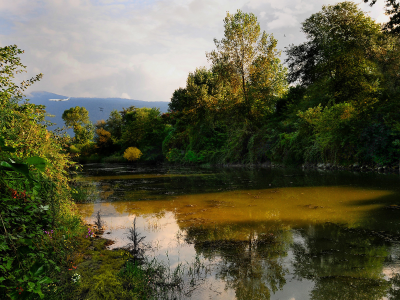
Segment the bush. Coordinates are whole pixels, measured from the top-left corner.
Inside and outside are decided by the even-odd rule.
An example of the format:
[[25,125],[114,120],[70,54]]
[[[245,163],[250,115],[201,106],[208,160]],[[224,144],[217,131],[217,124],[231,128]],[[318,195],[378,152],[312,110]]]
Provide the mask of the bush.
[[142,155],[142,153],[138,148],[134,147],[130,147],[125,150],[123,157],[130,161],[135,161],[139,159]]

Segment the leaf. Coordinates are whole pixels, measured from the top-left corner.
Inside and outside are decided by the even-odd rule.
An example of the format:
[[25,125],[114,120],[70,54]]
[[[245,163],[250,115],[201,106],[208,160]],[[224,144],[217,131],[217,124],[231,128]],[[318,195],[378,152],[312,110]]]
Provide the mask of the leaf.
[[28,179],[32,185],[35,180],[31,177],[29,169],[27,164],[15,163],[14,163],[12,159],[8,159],[12,162],[10,163],[3,161],[0,162],[0,167],[5,168],[9,168],[7,169],[12,170],[22,174],[23,175]]
[[48,277],[47,277],[43,278],[43,279],[39,281],[39,284],[48,284],[54,282]]
[[37,261],[30,269],[30,271],[33,277],[38,277],[44,273],[45,271],[45,265]]
[[45,211],[49,210],[49,205],[44,205],[46,206],[40,205],[40,209],[44,210]]
[[38,169],[41,171],[45,171],[46,163],[45,159],[44,159],[40,157],[34,156],[35,157],[30,157],[26,160],[27,164],[32,165],[33,165]]
[[1,167],[6,168],[11,168],[11,165],[8,163],[4,161],[1,161],[0,164]]

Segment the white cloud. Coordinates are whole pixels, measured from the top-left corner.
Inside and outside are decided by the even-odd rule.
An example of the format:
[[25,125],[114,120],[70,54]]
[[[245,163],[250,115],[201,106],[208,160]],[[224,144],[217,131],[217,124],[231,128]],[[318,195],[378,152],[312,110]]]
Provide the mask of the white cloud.
[[268,29],[271,30],[281,28],[295,27],[300,25],[294,16],[290,14],[286,13],[277,12],[275,15],[276,19],[271,22],[268,23]]
[[126,93],[122,93],[121,96],[121,98],[130,99],[131,99],[129,95]]
[[[262,30],[273,33],[279,42],[277,47],[281,49],[290,43],[300,43],[305,38],[299,33],[301,21],[320,10],[322,5],[337,3],[331,0],[223,0],[219,1],[205,0],[154,0],[150,1],[126,0],[43,0],[37,1],[15,0],[0,2],[0,24],[5,30],[0,31],[0,45],[16,44],[26,52],[22,57],[23,63],[28,66],[28,73],[24,78],[33,76],[39,71],[44,74],[43,80],[27,90],[43,90],[69,96],[116,97],[125,94],[135,99],[154,101],[168,101],[176,87],[185,86],[187,75],[198,67],[209,65],[204,52],[214,49],[213,38],[221,39],[223,35],[223,21],[227,11],[234,13],[238,9],[258,15]],[[365,4],[359,6],[365,10],[370,10],[373,17],[379,20],[383,15],[383,9],[377,5],[372,8]]]

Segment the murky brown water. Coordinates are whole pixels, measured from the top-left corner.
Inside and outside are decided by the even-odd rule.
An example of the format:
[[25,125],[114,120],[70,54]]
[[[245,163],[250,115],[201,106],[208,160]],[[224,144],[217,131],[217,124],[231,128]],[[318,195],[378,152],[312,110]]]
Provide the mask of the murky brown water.
[[98,191],[95,203],[78,205],[82,213],[90,223],[99,209],[107,225],[106,236],[117,241],[112,247],[125,246],[128,242],[126,233],[136,215],[139,231],[154,248],[148,254],[168,263],[173,268],[183,262],[191,262],[197,257],[208,270],[185,297],[192,299],[284,299],[291,300],[314,299],[400,299],[400,284],[397,276],[400,272],[400,208],[400,179],[398,175],[361,174],[346,172],[305,172],[301,170],[237,169],[149,168],[144,169],[121,165],[92,164],[85,166],[82,180],[93,185],[93,189]]

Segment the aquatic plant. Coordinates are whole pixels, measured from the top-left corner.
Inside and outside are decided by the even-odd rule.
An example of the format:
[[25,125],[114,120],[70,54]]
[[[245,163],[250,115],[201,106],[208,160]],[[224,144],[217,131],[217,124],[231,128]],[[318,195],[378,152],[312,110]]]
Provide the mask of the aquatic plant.
[[129,228],[128,231],[128,238],[131,242],[128,246],[129,251],[132,255],[134,264],[135,263],[143,260],[143,256],[145,252],[145,250],[149,248],[150,246],[146,244],[143,243],[143,240],[147,237],[143,236],[140,236],[141,234],[137,232],[136,225],[136,218],[135,216],[133,223],[133,227]]
[[104,223],[102,219],[101,218],[101,213],[100,215],[101,210],[99,210],[96,215],[96,219],[94,223],[95,223],[96,226],[98,231],[101,231],[104,225]]

